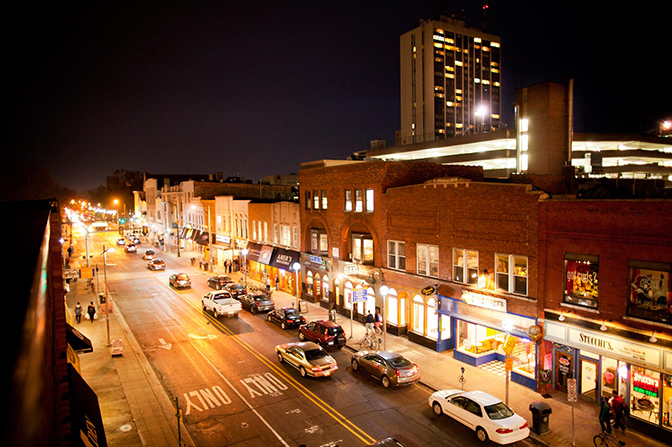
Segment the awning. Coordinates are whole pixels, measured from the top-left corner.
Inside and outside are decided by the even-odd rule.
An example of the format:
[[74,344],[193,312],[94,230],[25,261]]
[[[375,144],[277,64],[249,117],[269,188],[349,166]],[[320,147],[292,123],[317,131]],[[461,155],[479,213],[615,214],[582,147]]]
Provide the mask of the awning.
[[181,239],[185,239],[187,234],[188,228],[184,227],[181,231],[179,236]]
[[206,246],[209,245],[209,233],[207,232],[200,232],[200,233],[195,240],[198,244]]
[[202,231],[194,229],[191,236],[191,239],[195,241],[200,237]]
[[270,265],[276,268],[289,271],[289,270],[293,270],[292,267],[294,263],[299,262],[300,257],[300,253],[296,251],[283,249],[281,248],[276,248],[274,256]]
[[107,447],[106,436],[97,396],[72,365],[68,363],[68,372],[70,380],[70,389],[71,405],[70,410],[71,430],[75,441],[72,445],[95,445],[99,447]]
[[75,352],[84,353],[93,352],[92,344],[90,340],[80,332],[74,328],[69,324],[66,323],[66,340],[67,342]]
[[251,261],[258,261],[259,257],[262,247],[262,245],[252,242],[250,242],[247,247],[248,253],[246,256],[246,260]]

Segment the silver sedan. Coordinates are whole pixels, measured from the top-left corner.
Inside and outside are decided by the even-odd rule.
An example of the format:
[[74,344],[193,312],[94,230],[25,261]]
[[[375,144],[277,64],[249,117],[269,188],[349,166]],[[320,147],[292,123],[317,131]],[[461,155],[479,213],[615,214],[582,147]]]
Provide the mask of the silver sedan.
[[371,375],[380,381],[385,388],[392,386],[410,385],[420,380],[420,371],[416,364],[395,352],[387,351],[379,351],[375,352],[365,351],[361,351],[354,353],[351,364],[354,371],[362,371]]
[[312,342],[300,342],[296,343],[288,343],[276,346],[275,348],[278,358],[281,363],[286,362],[300,371],[301,376],[320,377],[329,376],[335,372],[338,368],[337,363],[322,347]]

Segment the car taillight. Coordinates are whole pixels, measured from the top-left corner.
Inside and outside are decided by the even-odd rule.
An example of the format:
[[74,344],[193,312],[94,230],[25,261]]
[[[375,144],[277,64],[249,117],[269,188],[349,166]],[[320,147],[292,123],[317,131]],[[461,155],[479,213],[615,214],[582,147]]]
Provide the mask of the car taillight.
[[513,431],[512,429],[508,428],[498,428],[496,431],[497,433],[502,434],[512,433]]
[[521,430],[527,428],[528,426],[527,420],[520,428]]

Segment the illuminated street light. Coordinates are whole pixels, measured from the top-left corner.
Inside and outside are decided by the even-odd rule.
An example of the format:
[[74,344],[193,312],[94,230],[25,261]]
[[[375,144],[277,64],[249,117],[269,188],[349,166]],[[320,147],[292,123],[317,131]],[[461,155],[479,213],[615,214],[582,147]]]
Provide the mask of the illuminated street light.
[[386,302],[387,294],[389,293],[389,289],[386,285],[382,285],[379,290],[382,296],[382,304],[383,326],[383,350],[386,350],[386,319],[387,321],[386,314]]
[[292,265],[296,275],[296,299],[297,309],[301,310],[300,309],[299,303],[300,295],[300,286],[299,279],[300,263],[296,262]]

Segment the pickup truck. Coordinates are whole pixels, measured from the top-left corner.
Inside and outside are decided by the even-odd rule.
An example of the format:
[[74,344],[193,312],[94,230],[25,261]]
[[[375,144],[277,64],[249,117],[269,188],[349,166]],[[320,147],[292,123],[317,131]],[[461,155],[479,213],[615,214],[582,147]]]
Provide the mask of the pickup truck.
[[237,317],[242,310],[241,305],[238,301],[234,299],[230,293],[225,291],[214,291],[202,296],[202,302],[203,310],[212,312],[215,317],[218,318],[224,315]]

